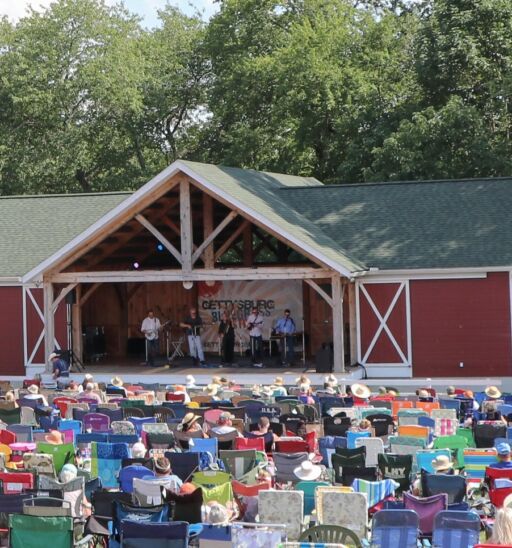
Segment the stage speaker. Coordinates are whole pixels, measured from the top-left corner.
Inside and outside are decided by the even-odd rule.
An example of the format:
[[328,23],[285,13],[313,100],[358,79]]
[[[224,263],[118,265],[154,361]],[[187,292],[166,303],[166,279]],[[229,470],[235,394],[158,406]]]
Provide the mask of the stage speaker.
[[317,351],[315,356],[316,370],[317,373],[328,373],[332,371],[333,357],[333,353],[332,346],[324,343]]
[[72,289],[65,297],[65,303],[69,305],[73,305],[76,304],[76,293],[75,289]]

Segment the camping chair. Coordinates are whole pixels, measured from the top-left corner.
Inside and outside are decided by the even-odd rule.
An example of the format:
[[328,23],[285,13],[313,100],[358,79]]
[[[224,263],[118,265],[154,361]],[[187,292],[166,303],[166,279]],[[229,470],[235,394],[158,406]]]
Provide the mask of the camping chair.
[[395,399],[392,403],[391,412],[393,418],[397,419],[398,415],[398,411],[401,409],[410,409],[414,408],[414,402],[405,400],[399,400]]
[[263,490],[258,493],[258,507],[260,523],[271,524],[285,524],[287,535],[289,540],[298,540],[301,534],[304,516],[303,512],[304,508],[304,494],[302,491],[288,490],[276,491],[278,490]]
[[299,543],[309,543],[308,546],[349,546],[357,548],[362,547],[361,543],[355,533],[349,529],[341,526],[327,525],[318,525],[305,530],[298,539]]
[[351,419],[347,417],[333,417],[327,416],[322,419],[323,429],[324,436],[346,436],[347,432],[351,426]]
[[183,432],[179,430],[175,430],[174,433],[175,438],[180,448],[184,450],[189,450],[189,443],[190,439],[203,438],[203,432],[201,431]]
[[118,420],[111,422],[111,429],[114,434],[128,435],[132,434],[136,434],[136,430],[134,424],[127,420]]
[[256,454],[256,450],[236,450],[220,451],[220,458],[224,464],[226,471],[230,473],[237,480],[241,480],[244,475],[257,468]]
[[372,521],[371,544],[371,548],[417,548],[419,526],[419,518],[415,511],[409,510],[380,510],[374,514]]
[[378,481],[369,481],[359,478],[356,478],[351,485],[355,492],[366,494],[368,504],[371,513],[372,508],[386,499],[390,497],[394,497],[396,488],[400,486],[398,483],[390,479],[386,479]]
[[75,518],[79,518],[83,516],[83,512],[82,508],[85,491],[85,479],[82,477],[78,477],[66,483],[61,483],[55,479],[44,476],[40,476],[38,479],[38,487],[42,490],[61,490],[63,497],[63,499],[71,504],[71,515]]
[[295,485],[295,489],[304,493],[304,515],[310,515],[315,508],[315,503],[316,489],[319,487],[327,487],[330,485],[328,482],[318,481],[300,481]]
[[275,478],[278,483],[286,483],[288,482],[297,483],[299,480],[293,471],[296,468],[303,462],[308,459],[308,452],[290,454],[273,452],[273,458],[276,469],[276,474]]
[[238,450],[253,449],[259,451],[265,451],[265,441],[263,435],[258,437],[248,438],[237,438],[235,441],[235,449]]
[[106,488],[118,488],[118,483],[117,476],[121,467],[122,459],[129,457],[128,445],[124,443],[111,443],[93,442],[91,445],[91,472],[94,477],[101,477],[102,485]]
[[365,467],[378,466],[378,455],[384,452],[384,445],[382,439],[373,437],[362,437],[355,440],[356,448],[365,447],[366,450]]
[[347,439],[347,448],[350,449],[355,449],[356,447],[356,440],[360,438],[365,438],[371,437],[371,432],[367,431],[363,432],[355,432],[347,431],[346,435]]
[[56,445],[45,442],[37,442],[37,453],[49,454],[53,456],[53,463],[57,474],[59,474],[64,464],[75,462],[75,449],[73,444],[68,444]]
[[431,437],[430,429],[426,427],[422,426],[414,425],[406,425],[404,426],[398,426],[398,430],[397,432],[398,436],[404,437],[408,437],[419,438],[423,439],[428,443]]
[[337,447],[346,449],[346,437],[330,436],[326,436],[318,440],[318,448],[322,459],[321,463],[328,468],[332,467],[331,461],[331,457]]
[[282,453],[295,453],[310,452],[308,443],[306,441],[290,440],[281,440],[275,442],[275,452]]
[[[459,426],[459,422],[457,418],[435,418],[434,433],[435,437],[456,435]],[[443,411],[442,409],[437,411]],[[444,411],[449,411],[448,409]]]
[[34,477],[32,473],[28,472],[0,472],[0,480],[3,489],[2,493],[7,495],[12,494],[19,494],[25,490],[34,488]]
[[393,435],[388,437],[390,448],[390,452],[395,454],[408,455],[412,455],[413,459],[413,462],[415,462],[415,457],[418,450],[425,449],[427,443],[425,438],[416,437],[410,436],[397,436]]
[[450,436],[442,436],[438,437],[434,440],[433,447],[435,449],[445,448],[449,449],[453,452],[455,452],[458,467],[464,467],[464,457],[463,450],[468,447],[468,443],[466,438],[462,436],[456,435]]
[[214,459],[218,456],[218,438],[192,438],[189,442],[189,452],[206,453],[210,453]]
[[133,493],[133,482],[134,478],[141,478],[155,477],[155,473],[144,466],[136,464],[135,464],[122,468],[119,472],[119,483],[120,489],[124,492],[129,493]]
[[318,487],[316,490],[316,505],[318,524],[335,525],[345,527],[353,531],[360,540],[366,538],[368,526],[368,507],[366,496],[361,493],[347,492],[346,488],[334,487]]
[[195,471],[198,470],[200,461],[200,453],[188,453],[166,452],[165,455],[169,460],[174,474],[180,478],[183,482],[187,482]]
[[72,505],[71,503],[60,498],[46,497],[42,497],[38,496],[23,500],[23,514],[27,515],[45,517],[72,517]]
[[115,537],[119,538],[122,520],[135,520],[139,523],[163,523],[169,521],[169,509],[167,505],[148,507],[143,507],[133,506],[129,504],[125,504],[117,500],[115,500],[113,504],[113,509],[112,530]]
[[432,410],[439,409],[440,405],[438,401],[426,402],[428,401],[417,401],[416,403],[416,407],[417,409],[421,409],[429,414],[430,414]]
[[145,415],[143,410],[137,407],[125,406],[122,407],[123,415],[123,420],[127,420],[131,418],[145,418]]
[[[75,404],[79,403],[77,399],[65,396],[60,396],[53,399],[52,405],[57,408],[60,412],[60,416],[63,418],[68,418],[67,413],[68,408],[68,404],[73,403]],[[71,418],[73,417],[68,417]]]
[[421,475],[422,494],[426,497],[433,496],[444,492],[448,498],[448,504],[462,503],[466,495],[466,482],[463,476],[447,474],[429,474],[422,470]]
[[[485,471],[485,481],[489,488],[489,497],[490,501],[494,506],[497,509],[503,506],[503,502],[508,495],[512,493],[512,469],[487,467]],[[507,486],[500,486],[500,480],[509,480],[504,482]]]
[[387,436],[393,433],[394,426],[394,422],[392,416],[380,413],[376,414],[371,414],[366,417],[370,422],[372,426],[374,433],[376,437],[387,438]]
[[167,407],[161,406],[155,406],[153,414],[158,423],[163,423],[168,424],[170,420],[176,418],[173,410]]
[[146,433],[146,443],[148,450],[167,450],[173,448],[175,445],[175,438],[173,433],[169,432],[170,433]]
[[441,548],[465,548],[476,545],[479,541],[480,529],[480,519],[477,513],[470,511],[463,512],[459,511],[444,510],[439,512],[435,517],[434,522],[434,528],[432,542],[433,546]]
[[233,450],[235,440],[238,436],[238,431],[236,430],[226,434],[218,434],[211,430],[210,430],[208,435],[212,438],[217,438],[219,450]]
[[152,417],[134,417],[132,416],[127,419],[135,426],[136,432],[136,433],[140,438],[142,434],[142,428],[144,424],[151,423],[156,423],[156,418]]
[[219,471],[208,470],[206,471],[193,473],[192,482],[196,487],[200,487],[203,493],[203,501],[208,502],[214,500],[224,505],[233,502],[233,492],[229,474],[225,472]]
[[418,424],[419,417],[424,416],[428,416],[427,412],[421,409],[410,409],[404,408],[406,409],[399,409],[397,417],[398,423],[399,426],[416,425]]
[[33,442],[32,430],[32,426],[30,425],[13,424],[8,426],[8,431],[14,433],[16,437],[16,441],[21,442]]
[[[333,466],[335,473],[335,483],[345,486],[352,486],[356,479],[362,479],[371,482],[377,481],[377,467],[349,467],[345,466],[341,468],[338,466]],[[334,461],[335,454],[333,458]]]
[[417,452],[416,456],[417,466],[418,471],[425,470],[427,473],[432,474],[436,472],[432,466],[432,461],[438,456],[443,455],[451,458],[451,451],[448,449],[426,449]]
[[55,548],[71,548],[73,545],[73,534],[74,526],[72,517],[43,517],[27,515],[20,515],[14,514],[9,516],[9,546],[12,548],[39,548],[43,545]]
[[382,477],[392,479],[399,483],[399,487],[397,491],[402,492],[406,491],[410,488],[413,459],[412,455],[401,455],[386,453],[378,454],[378,466]]
[[143,548],[153,545],[159,548],[187,548],[189,544],[189,524],[185,522],[169,522],[155,523],[151,522],[147,523],[126,519],[121,522],[121,531],[120,535],[121,541],[121,545],[125,548]]
[[403,497],[405,509],[413,510],[419,515],[419,526],[422,536],[427,537],[431,537],[434,525],[434,519],[438,512],[447,509],[447,494],[439,494],[429,497],[416,497],[408,492],[404,492]]
[[[391,416],[391,408],[390,410],[391,404],[389,408],[385,407],[375,407],[361,408],[359,412],[359,415],[361,419],[366,419],[370,416],[378,414],[380,415],[381,414]],[[357,418],[359,417],[355,417],[353,418]]]
[[501,422],[494,422],[492,423],[476,424],[473,429],[474,433],[476,448],[488,448],[494,446],[494,439],[498,437],[507,437],[507,426]]
[[202,515],[203,493],[202,489],[198,488],[192,493],[183,495],[174,493],[170,491],[165,491],[165,500],[170,506],[171,519],[174,521],[185,521],[189,523],[201,523],[202,519]]
[[463,427],[459,427],[456,432],[456,435],[459,436],[466,438],[467,442],[467,447],[474,448],[475,446],[475,442],[474,438],[473,429],[469,427],[467,428]]
[[8,425],[21,423],[21,408],[16,408],[12,409],[0,409],[0,421]]
[[[337,466],[364,467],[366,459],[366,446],[360,446],[362,447],[349,449],[349,448],[336,447],[335,450],[336,460]],[[332,456],[331,459],[332,462]]]
[[116,405],[116,408],[104,407],[107,404],[101,404],[96,407],[96,412],[106,415],[109,417],[111,424],[115,421],[123,421],[123,410]]
[[0,443],[7,445],[13,444],[17,441],[16,436],[14,433],[8,430],[0,430]]
[[[443,408],[442,405],[440,409],[433,409],[430,414],[431,418],[436,419],[440,419],[444,418],[449,419],[458,419],[458,414],[456,408]],[[452,401],[457,401],[456,399]]]
[[476,480],[480,480],[484,479],[487,468],[498,461],[497,456],[497,452],[495,448],[489,449],[473,449],[469,448],[463,450],[464,468],[464,472],[467,478]]

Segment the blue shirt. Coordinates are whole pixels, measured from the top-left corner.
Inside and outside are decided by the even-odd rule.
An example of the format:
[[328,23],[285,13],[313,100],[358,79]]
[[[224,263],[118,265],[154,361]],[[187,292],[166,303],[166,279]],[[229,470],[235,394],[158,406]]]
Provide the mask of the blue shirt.
[[281,318],[277,321],[275,329],[279,333],[285,334],[287,335],[295,333],[296,329],[294,320],[290,316]]
[[68,368],[69,368],[68,364],[62,359],[60,358],[54,361],[53,362],[53,371],[54,373],[58,372],[58,376],[62,376],[68,373]]
[[493,468],[497,468],[504,469],[502,468],[511,469],[512,467],[512,461],[500,461],[500,462],[493,464],[489,467]]

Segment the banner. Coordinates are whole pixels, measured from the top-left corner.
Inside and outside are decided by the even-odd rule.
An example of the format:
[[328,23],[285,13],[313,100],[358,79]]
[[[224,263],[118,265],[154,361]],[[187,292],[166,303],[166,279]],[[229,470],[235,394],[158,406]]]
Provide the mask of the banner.
[[224,311],[228,313],[234,321],[236,337],[235,346],[239,352],[241,344],[243,349],[249,347],[249,332],[245,326],[246,318],[250,315],[252,307],[256,306],[265,319],[262,330],[264,339],[268,339],[271,331],[278,319],[284,315],[284,309],[289,308],[296,325],[297,331],[302,331],[303,305],[302,284],[301,280],[259,280],[257,281],[244,281],[212,282],[210,286],[203,282],[198,283],[198,311],[204,325],[202,338],[203,346],[208,352],[218,352],[219,346],[218,328],[220,320]]

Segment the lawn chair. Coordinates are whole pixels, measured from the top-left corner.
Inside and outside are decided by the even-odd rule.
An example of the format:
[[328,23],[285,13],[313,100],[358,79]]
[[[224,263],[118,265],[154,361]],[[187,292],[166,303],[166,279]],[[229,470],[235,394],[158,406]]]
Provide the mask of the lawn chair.
[[[75,404],[79,403],[77,399],[65,396],[61,396],[54,398],[53,403],[52,401],[53,406],[60,410],[60,416],[63,418],[73,418],[67,416],[68,404],[72,403]],[[88,404],[87,407],[88,409]]]
[[331,417],[327,416],[322,419],[323,429],[324,436],[346,436],[347,432],[351,426],[351,419],[347,417]]
[[115,421],[123,421],[123,410],[118,407],[113,408],[105,407],[103,406],[107,404],[97,405],[96,412],[97,412],[108,416],[110,420],[111,424]]
[[466,495],[466,482],[464,476],[445,474],[430,474],[422,471],[421,475],[422,493],[425,497],[433,496],[444,492],[448,498],[448,504],[462,503]]
[[225,472],[208,470],[209,471],[195,472],[192,477],[192,483],[198,487],[200,487],[203,493],[203,499],[205,503],[214,500],[224,505],[232,503],[233,499],[233,492],[229,474]]
[[126,519],[121,522],[121,546],[128,548],[145,548],[152,545],[161,548],[187,548],[189,544],[189,524],[184,522],[178,522],[156,523],[151,522],[147,523]]
[[211,430],[210,430],[209,434],[211,438],[216,438],[218,443],[219,450],[233,450],[235,441],[238,436],[238,431],[236,430],[232,432],[225,434],[218,434]]
[[393,436],[388,437],[390,448],[390,452],[395,454],[408,455],[412,455],[413,459],[414,464],[417,451],[425,449],[427,440],[424,438],[409,436]]
[[431,537],[434,525],[434,519],[438,512],[447,509],[447,495],[443,493],[429,497],[416,497],[408,492],[404,492],[403,497],[405,509],[413,510],[417,513],[419,517],[421,536],[426,537]]
[[431,436],[430,429],[426,427],[417,425],[406,425],[404,426],[398,426],[398,430],[397,433],[399,437],[406,437],[419,438],[424,439],[427,444]]
[[347,448],[350,449],[355,449],[356,447],[356,441],[360,438],[367,438],[371,437],[371,432],[368,431],[364,432],[355,432],[347,431],[346,435],[347,439]]
[[474,431],[475,443],[477,448],[488,448],[494,446],[494,439],[500,437],[507,438],[507,426],[501,422],[494,422],[492,423],[476,424],[474,427]]
[[372,426],[374,433],[376,437],[384,438],[386,440],[389,435],[393,433],[394,426],[394,422],[392,416],[380,413],[381,414],[373,414],[366,417],[370,422]]
[[125,520],[135,520],[139,523],[164,523],[169,521],[169,509],[167,505],[148,507],[138,507],[123,503],[116,500],[113,504],[113,511],[112,530],[115,537],[119,538],[121,531],[121,523]]
[[12,409],[0,409],[0,421],[8,425],[21,423],[21,408],[16,408]]
[[434,434],[436,437],[443,436],[447,436],[456,435],[459,427],[459,423],[458,419],[454,418],[435,418]]
[[71,503],[60,498],[55,498],[44,496],[45,497],[37,496],[23,501],[23,514],[27,515],[43,517],[72,517],[72,507]]
[[0,472],[0,479],[3,489],[2,493],[7,495],[14,494],[19,494],[25,490],[34,488],[34,477],[32,473],[28,472]]
[[361,419],[366,419],[370,416],[378,414],[380,415],[381,414],[391,416],[391,409],[386,407],[369,407],[367,408],[360,409],[360,410],[359,414]]
[[388,453],[378,455],[378,466],[383,478],[394,479],[399,485],[398,492],[405,492],[410,488],[411,482],[411,476],[413,463],[413,459],[412,455],[400,455]]
[[220,458],[224,463],[226,471],[230,473],[236,480],[240,480],[246,474],[257,467],[256,456],[256,451],[250,449],[248,450],[240,450],[220,451]]
[[106,488],[118,488],[118,483],[117,477],[121,467],[122,459],[129,457],[128,445],[123,443],[109,443],[93,442],[91,445],[91,472],[94,477],[101,477],[102,485]]
[[133,482],[134,478],[140,478],[155,477],[155,473],[144,466],[135,464],[122,468],[119,472],[119,483],[120,489],[124,492],[129,493],[133,493]]
[[259,451],[265,451],[265,441],[263,435],[258,437],[248,438],[237,438],[235,441],[235,449],[238,450],[253,449]]
[[456,435],[450,436],[441,436],[435,439],[433,445],[433,449],[439,449],[444,448],[449,449],[453,452],[455,452],[455,456],[457,461],[457,466],[460,468],[464,467],[464,454],[463,450],[468,447],[468,442],[466,438],[462,436]]
[[341,488],[331,487],[320,487],[316,489],[316,505],[318,524],[335,525],[345,527],[353,531],[360,540],[366,538],[368,527],[368,504],[365,495],[361,493],[347,492]]
[[[431,418],[436,419],[452,419],[457,420],[458,416],[456,408],[441,408],[439,409],[433,409],[430,414]],[[456,399],[451,401],[457,401]]]
[[384,445],[382,439],[378,438],[370,437],[362,437],[357,439],[356,440],[356,448],[365,447],[366,451],[365,466],[367,467],[378,466],[378,455],[384,453]]
[[127,435],[136,434],[136,429],[133,423],[127,420],[121,420],[117,421],[113,421],[111,424],[111,429],[114,434]]
[[[337,447],[335,448],[336,462],[337,466],[361,467],[365,467],[366,457],[366,446],[363,445],[357,448],[345,448]],[[332,456],[331,461],[332,463]]]
[[356,534],[351,530],[341,526],[327,525],[318,525],[305,530],[299,538],[299,543],[308,543],[307,546],[349,546],[357,548],[361,547],[361,544]]
[[206,453],[210,453],[214,459],[218,456],[218,442],[217,438],[192,438],[189,442],[189,452]]
[[275,441],[275,452],[282,453],[295,453],[310,452],[308,444],[306,441],[285,440]]
[[166,452],[165,455],[169,460],[174,474],[178,476],[183,482],[189,481],[193,473],[199,469],[200,457],[200,453],[188,453]]
[[302,530],[304,516],[303,512],[304,508],[304,492],[292,490],[294,491],[285,490],[281,491],[269,490],[263,490],[258,493],[258,502],[259,518],[261,523],[270,524],[285,524],[288,538],[290,540],[298,540],[301,534]]
[[427,450],[417,451],[416,458],[418,471],[424,470],[430,474],[436,473],[432,465],[432,461],[438,456],[443,455],[451,458],[451,451],[448,449],[425,449]]
[[[485,471],[485,481],[489,488],[489,499],[496,509],[501,508],[506,497],[512,493],[512,469],[487,467]],[[500,480],[509,480],[504,482],[507,486],[500,486]]]
[[73,534],[74,526],[72,517],[42,517],[27,515],[19,515],[15,514],[9,516],[9,546],[12,548],[39,548],[43,545],[50,546],[53,548],[71,548],[73,545]]
[[300,481],[295,485],[295,489],[304,493],[304,515],[310,515],[315,508],[315,504],[316,490],[319,487],[328,487],[330,484],[326,482],[318,481]]
[[346,438],[337,436],[326,436],[319,439],[318,442],[318,446],[320,454],[322,457],[322,464],[330,469],[332,467],[331,458],[332,454],[334,454],[336,448],[346,448]]
[[464,471],[465,474],[468,479],[479,480],[484,480],[486,469],[494,463],[498,462],[496,449],[492,448],[493,449],[463,449],[463,457],[465,466]]
[[366,494],[368,505],[370,509],[389,497],[394,497],[396,488],[400,485],[392,479],[386,479],[378,481],[367,481],[363,479],[357,478],[352,482],[352,487],[355,492]]
[[61,491],[63,495],[63,499],[71,504],[71,515],[75,518],[81,518],[83,515],[83,502],[85,491],[85,481],[83,477],[78,477],[66,483],[62,483],[55,479],[44,476],[40,476],[38,479],[38,487],[42,490],[57,490]]
[[345,486],[352,486],[356,479],[361,479],[370,482],[377,481],[377,467],[348,467],[346,466],[342,468],[334,467],[335,473],[335,483]]
[[16,441],[21,442],[32,442],[33,440],[32,431],[33,429],[31,425],[13,424],[8,426],[8,431],[14,433],[16,437]]
[[465,548],[473,546],[478,543],[480,532],[480,518],[475,512],[469,511],[463,512],[447,510],[439,512],[435,517],[432,543],[435,548]]
[[146,438],[146,443],[148,450],[167,450],[173,448],[175,445],[175,438],[173,433],[169,432],[170,433],[147,433]]
[[37,442],[37,453],[49,454],[53,456],[53,461],[56,473],[59,474],[64,464],[75,462],[75,449],[73,444],[68,444],[56,445],[45,442]]
[[276,469],[276,474],[275,478],[278,483],[285,483],[289,482],[296,483],[300,480],[294,475],[294,469],[298,467],[303,462],[308,459],[308,452],[291,454],[274,452],[273,458]]
[[407,409],[402,409],[398,410],[397,420],[399,426],[406,426],[410,425],[413,426],[418,425],[419,417],[428,416],[427,412],[421,409],[409,409],[405,408]]
[[444,398],[438,400],[440,405],[440,410],[447,409],[456,411],[456,416],[460,418],[461,416],[461,400],[458,398]]
[[152,423],[156,423],[156,418],[154,417],[134,417],[132,416],[127,419],[135,426],[136,432],[136,433],[140,438],[142,434],[142,428],[143,424]]
[[202,519],[203,491],[199,488],[192,493],[183,495],[173,493],[170,491],[165,491],[165,500],[170,505],[171,517],[172,521],[184,521],[190,523],[201,523]]
[[398,418],[398,411],[401,409],[410,409],[414,408],[414,402],[405,400],[399,400],[395,399],[392,403],[392,407],[391,410],[393,418],[396,419]]
[[419,528],[419,518],[415,511],[409,510],[381,510],[374,514],[372,521],[371,544],[371,548],[417,548]]

